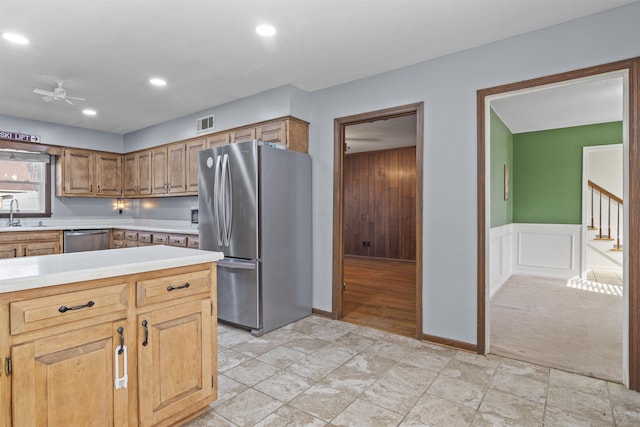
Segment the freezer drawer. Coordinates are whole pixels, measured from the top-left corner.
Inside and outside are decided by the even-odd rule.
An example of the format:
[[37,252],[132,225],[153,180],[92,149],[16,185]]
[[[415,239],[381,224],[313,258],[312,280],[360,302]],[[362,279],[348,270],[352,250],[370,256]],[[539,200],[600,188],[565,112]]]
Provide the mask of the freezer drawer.
[[259,303],[260,299],[259,278],[259,262],[225,258],[217,263],[217,280],[218,318],[223,321],[250,328],[255,335],[262,329]]

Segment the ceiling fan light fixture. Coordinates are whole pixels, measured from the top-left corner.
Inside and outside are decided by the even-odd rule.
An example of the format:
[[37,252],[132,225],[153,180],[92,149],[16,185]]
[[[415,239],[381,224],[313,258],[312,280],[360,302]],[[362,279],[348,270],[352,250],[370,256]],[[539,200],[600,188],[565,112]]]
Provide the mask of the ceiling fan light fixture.
[[96,116],[97,114],[97,112],[95,110],[91,109],[83,109],[82,112],[84,115],[91,116]]
[[165,80],[161,78],[153,77],[155,78],[150,78],[149,83],[155,86],[162,87],[166,86],[167,84],[166,80]]
[[270,37],[275,35],[276,34],[276,30],[274,26],[267,24],[262,24],[257,26],[256,26],[255,30],[258,35],[265,37]]
[[6,32],[7,33],[2,33],[2,37],[6,40],[13,43],[18,44],[25,45],[29,43],[29,40],[25,37],[19,34]]

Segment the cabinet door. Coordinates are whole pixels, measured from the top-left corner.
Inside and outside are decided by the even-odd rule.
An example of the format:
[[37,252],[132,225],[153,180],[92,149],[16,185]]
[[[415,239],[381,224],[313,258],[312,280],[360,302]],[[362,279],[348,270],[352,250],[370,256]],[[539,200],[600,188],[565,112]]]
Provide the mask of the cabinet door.
[[56,254],[61,253],[61,248],[59,242],[55,241],[49,242],[39,242],[29,243],[23,244],[22,252],[22,256],[34,256]]
[[118,154],[108,153],[96,153],[96,194],[103,196],[113,196],[118,197],[122,195],[122,156]]
[[287,144],[287,122],[284,120],[276,122],[265,124],[258,127],[256,134],[257,138],[263,141],[268,142],[272,142],[284,145],[285,147]]
[[137,195],[138,177],[138,155],[134,153],[124,156],[124,183],[123,187],[124,191],[124,195],[127,197],[132,197]]
[[137,179],[137,195],[148,195],[152,194],[152,152],[149,150],[137,154],[137,168],[138,172]]
[[219,133],[208,137],[208,148],[212,148],[229,144],[230,142],[230,134],[228,133]]
[[186,191],[196,193],[198,192],[198,164],[199,152],[203,150],[207,147],[207,140],[204,138],[187,143],[186,150],[187,159],[186,160]]
[[212,351],[212,307],[210,298],[149,312],[138,316],[138,368],[139,414],[140,426],[150,426],[170,417],[193,405],[201,405],[206,408],[207,403],[203,399],[211,398],[213,392]]
[[167,172],[167,147],[163,147],[152,150],[152,194],[166,194],[168,185]]
[[241,129],[231,132],[230,143],[236,143],[250,141],[254,140],[256,137],[256,130],[253,126],[249,128],[245,128]]
[[95,194],[94,187],[95,153],[91,151],[70,149],[65,149],[63,161],[64,163],[64,194],[69,195],[82,195],[89,196]]
[[0,244],[0,259],[7,258],[12,258],[18,256],[18,249],[17,245],[13,244]]
[[[13,370],[12,374],[13,414],[13,426],[116,426],[127,425],[127,388],[115,389],[115,376],[116,348],[120,342],[118,327],[124,326],[124,322],[109,322],[98,325],[32,341],[12,347]],[[117,357],[121,377],[124,369],[123,355]],[[126,330],[123,334],[126,343]]]
[[168,146],[167,151],[167,193],[172,194],[180,194],[186,191],[186,143],[176,143]]

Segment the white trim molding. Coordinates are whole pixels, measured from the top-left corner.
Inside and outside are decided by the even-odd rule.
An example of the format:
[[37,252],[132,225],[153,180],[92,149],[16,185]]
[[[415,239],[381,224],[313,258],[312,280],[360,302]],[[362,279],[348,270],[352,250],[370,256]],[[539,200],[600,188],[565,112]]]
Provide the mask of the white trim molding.
[[515,253],[513,269],[513,274],[532,275],[543,277],[567,279],[580,275],[582,270],[582,224],[513,224],[514,245]]
[[491,298],[509,278],[513,273],[514,260],[513,231],[513,226],[518,224],[508,224],[492,228],[489,230],[489,251],[490,255],[489,260],[489,297]]

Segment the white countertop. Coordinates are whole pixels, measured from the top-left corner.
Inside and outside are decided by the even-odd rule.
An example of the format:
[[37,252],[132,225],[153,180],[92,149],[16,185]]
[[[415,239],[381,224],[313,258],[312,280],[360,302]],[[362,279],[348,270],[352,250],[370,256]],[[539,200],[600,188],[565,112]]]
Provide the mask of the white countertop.
[[[114,219],[59,219],[55,220],[46,218],[41,220],[36,219],[22,219],[23,225],[19,227],[0,226],[0,232],[40,231],[53,230],[72,230],[95,229],[120,229],[158,232],[169,233],[192,234],[197,235],[199,231],[197,227],[186,221],[133,220],[133,219],[126,220]],[[43,226],[37,226],[40,221],[45,225]]]
[[221,260],[224,255],[220,252],[216,252],[159,245],[139,247],[115,249],[40,256],[0,259],[0,293],[4,293],[89,280],[92,280],[164,269],[211,262]]

